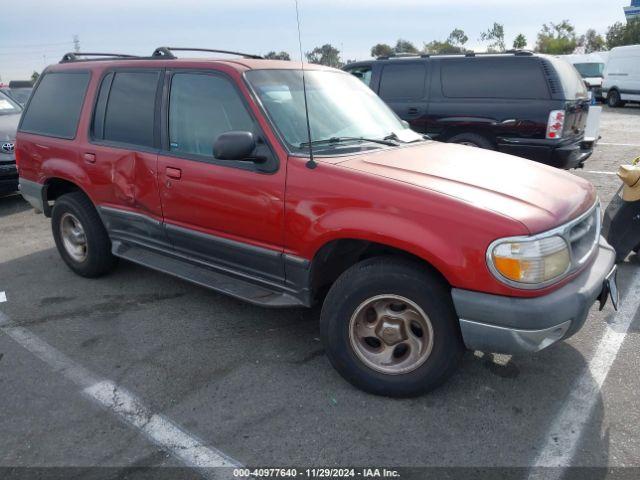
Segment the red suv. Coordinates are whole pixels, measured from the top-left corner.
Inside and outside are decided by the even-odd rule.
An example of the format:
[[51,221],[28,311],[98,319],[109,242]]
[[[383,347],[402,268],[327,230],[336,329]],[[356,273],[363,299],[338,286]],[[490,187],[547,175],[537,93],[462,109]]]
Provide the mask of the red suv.
[[[426,391],[443,382],[456,368],[465,349],[510,353],[537,351],[575,333],[583,324],[591,305],[615,289],[615,252],[600,236],[601,211],[593,185],[577,177],[537,163],[478,148],[433,142],[408,129],[368,87],[348,73],[315,65],[261,59],[249,55],[236,59],[177,59],[170,48],[158,48],[151,57],[113,56],[101,59],[68,54],[60,64],[48,67],[40,78],[20,123],[16,149],[22,196],[52,220],[53,235],[61,257],[73,271],[88,278],[104,275],[120,257],[259,305],[274,307],[310,306],[322,300],[321,331],[327,355],[337,370],[354,385],[377,394],[404,396]],[[308,142],[306,106],[313,143]]]

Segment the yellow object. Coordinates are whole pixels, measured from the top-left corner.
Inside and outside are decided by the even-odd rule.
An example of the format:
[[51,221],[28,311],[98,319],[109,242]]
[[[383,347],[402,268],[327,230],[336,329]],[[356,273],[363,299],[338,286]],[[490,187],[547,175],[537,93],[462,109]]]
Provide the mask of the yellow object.
[[622,196],[624,201],[632,202],[640,200],[640,156],[633,161],[632,165],[621,165],[617,174],[624,183]]

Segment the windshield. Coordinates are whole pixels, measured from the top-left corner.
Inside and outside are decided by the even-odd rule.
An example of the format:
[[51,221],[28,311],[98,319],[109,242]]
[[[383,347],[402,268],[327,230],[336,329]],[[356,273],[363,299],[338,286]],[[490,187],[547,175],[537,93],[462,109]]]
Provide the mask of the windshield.
[[21,113],[22,109],[18,104],[2,92],[0,90],[0,115],[14,114]]
[[[405,142],[421,140],[422,136],[410,130],[401,121],[372,90],[354,77],[346,73],[329,71],[307,70],[305,74],[309,116],[312,140],[316,141],[349,137],[357,142],[358,137],[381,140],[391,136],[397,140]],[[259,98],[274,124],[292,150],[306,151],[304,144],[308,141],[301,70],[253,70],[246,73],[246,78]],[[327,149],[336,148],[337,141],[317,147]],[[371,143],[367,148],[381,148],[380,144]]]
[[596,77],[602,77],[604,69],[604,63],[577,63],[573,65],[578,71],[583,78]]

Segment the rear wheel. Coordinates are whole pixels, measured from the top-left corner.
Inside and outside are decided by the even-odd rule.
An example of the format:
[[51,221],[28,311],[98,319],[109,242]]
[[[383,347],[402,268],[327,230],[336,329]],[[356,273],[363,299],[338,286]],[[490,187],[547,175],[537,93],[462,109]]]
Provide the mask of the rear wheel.
[[330,289],[323,306],[320,323],[322,337],[329,360],[343,377],[357,387],[374,394],[398,397],[417,395],[436,388],[454,372],[464,351],[456,316],[448,287],[433,273],[414,263],[391,257],[381,257],[359,263],[347,270]]
[[495,149],[492,143],[488,139],[481,135],[473,133],[463,133],[454,136],[449,139],[447,143],[454,143],[486,149],[491,150]]
[[624,107],[625,103],[625,102],[621,100],[621,96],[617,90],[610,90],[607,96],[607,105],[612,108]]
[[57,199],[52,210],[52,231],[57,248],[62,258],[72,271],[84,277],[98,277],[110,271],[115,265],[116,259],[111,252],[111,243],[105,228],[95,208],[89,199],[81,192],[73,192],[64,195]]

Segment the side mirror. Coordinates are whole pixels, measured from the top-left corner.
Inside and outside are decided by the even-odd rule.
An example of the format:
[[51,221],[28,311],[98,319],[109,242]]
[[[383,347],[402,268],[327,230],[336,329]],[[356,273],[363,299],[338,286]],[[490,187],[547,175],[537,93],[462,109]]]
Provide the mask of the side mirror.
[[410,128],[410,124],[409,122],[405,120],[401,120],[402,125],[406,128]]
[[249,160],[256,146],[256,141],[253,133],[246,131],[230,131],[219,135],[215,141],[213,147],[213,154],[216,159],[223,160]]

